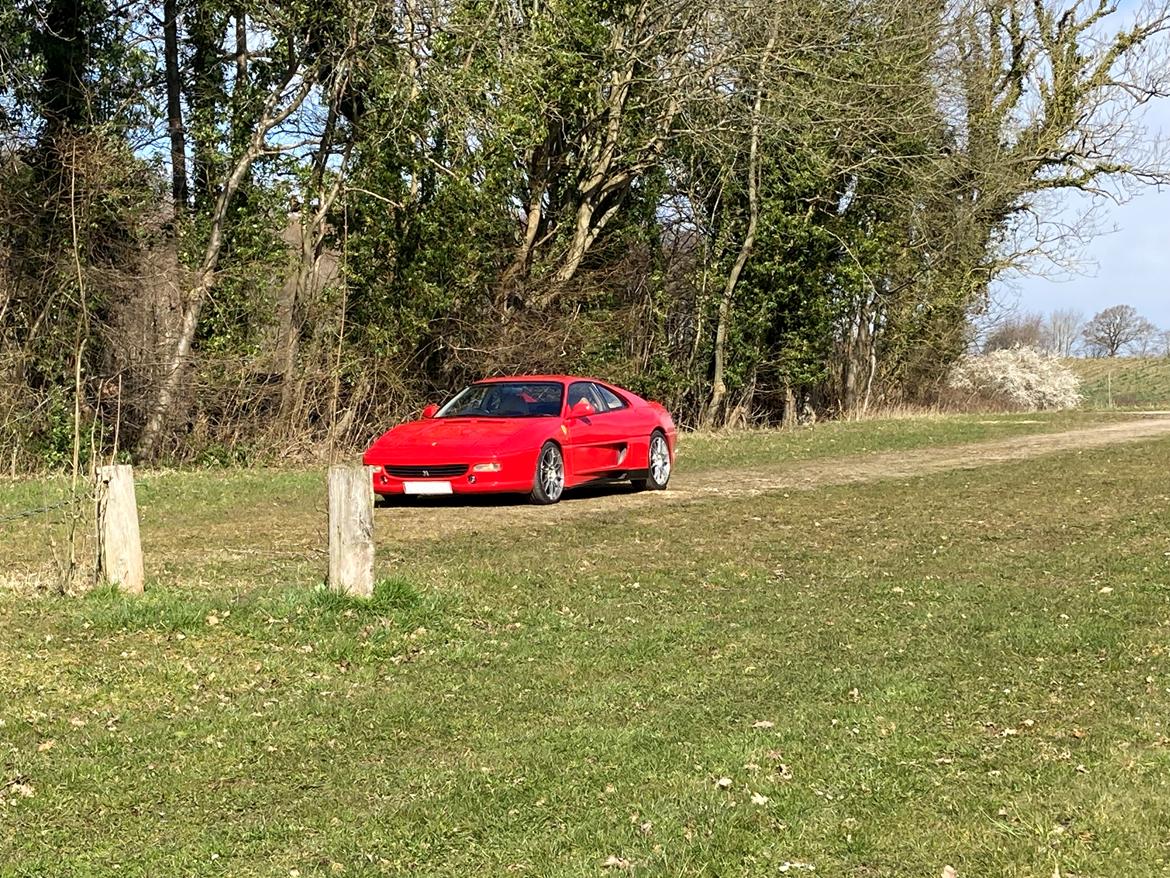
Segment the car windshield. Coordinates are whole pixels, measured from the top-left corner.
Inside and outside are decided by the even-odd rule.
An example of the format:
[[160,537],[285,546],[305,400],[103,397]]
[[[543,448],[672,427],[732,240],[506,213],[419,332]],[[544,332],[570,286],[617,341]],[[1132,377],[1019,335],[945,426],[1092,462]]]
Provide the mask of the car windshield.
[[440,418],[473,417],[506,418],[559,417],[562,409],[563,386],[556,382],[517,382],[488,382],[471,385],[463,390],[441,408],[435,417]]

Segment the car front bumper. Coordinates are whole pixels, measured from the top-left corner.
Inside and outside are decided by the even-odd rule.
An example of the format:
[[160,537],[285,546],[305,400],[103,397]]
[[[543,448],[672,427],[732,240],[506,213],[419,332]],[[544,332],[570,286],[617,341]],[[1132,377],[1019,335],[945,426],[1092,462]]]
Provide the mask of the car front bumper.
[[[469,465],[467,471],[457,475],[428,476],[420,473],[407,476],[396,475],[387,471],[389,467],[399,467],[397,462],[374,462],[366,458],[365,463],[373,467],[372,486],[375,493],[381,495],[417,494],[421,496],[451,494],[525,493],[532,489],[535,470],[535,457],[530,455],[511,455],[477,462],[477,464],[498,463],[500,468],[495,472],[485,471],[475,472],[473,468],[476,464]],[[416,467],[426,466],[412,462],[407,466]],[[444,489],[449,485],[450,491]]]

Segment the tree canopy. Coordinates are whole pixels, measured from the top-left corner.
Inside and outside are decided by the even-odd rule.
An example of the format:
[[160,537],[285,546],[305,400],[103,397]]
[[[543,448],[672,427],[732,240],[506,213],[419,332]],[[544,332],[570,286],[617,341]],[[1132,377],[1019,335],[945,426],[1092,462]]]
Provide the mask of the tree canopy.
[[1059,256],[1073,231],[1056,224],[1051,194],[1069,189],[1120,196],[1134,186],[1166,179],[1161,155],[1136,122],[1142,105],[1167,93],[1167,7],[1124,13],[1108,2],[985,0],[959,5],[888,0],[533,0],[525,3],[476,0],[164,0],[163,4],[98,0],[14,0],[0,10],[0,397],[0,443],[13,467],[60,463],[70,450],[68,425],[83,421],[90,449],[189,459],[232,459],[253,449],[346,447],[464,381],[485,373],[555,370],[597,373],[664,401],[685,425],[784,421],[805,407],[837,414],[932,394],[973,340],[972,321],[988,307],[988,288],[1003,272]]

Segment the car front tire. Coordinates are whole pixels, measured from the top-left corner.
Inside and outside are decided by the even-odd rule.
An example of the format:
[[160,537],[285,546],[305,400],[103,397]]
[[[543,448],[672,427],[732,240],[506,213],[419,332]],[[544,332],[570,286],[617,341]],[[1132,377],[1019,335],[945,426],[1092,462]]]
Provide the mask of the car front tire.
[[664,490],[667,486],[672,470],[672,463],[668,444],[664,433],[656,429],[651,435],[649,442],[647,477],[631,480],[636,490]]
[[537,462],[533,487],[529,496],[532,503],[546,505],[558,502],[564,492],[565,476],[564,461],[561,449],[555,442],[549,441],[542,446]]

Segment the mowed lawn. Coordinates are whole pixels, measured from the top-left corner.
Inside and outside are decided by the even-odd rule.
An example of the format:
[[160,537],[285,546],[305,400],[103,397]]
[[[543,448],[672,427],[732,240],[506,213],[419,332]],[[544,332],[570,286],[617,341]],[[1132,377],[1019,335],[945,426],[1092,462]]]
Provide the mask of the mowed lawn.
[[[243,474],[170,475],[144,481],[144,526],[158,562],[148,596],[132,601],[103,590],[82,598],[0,592],[0,875],[672,875],[936,876],[950,863],[964,876],[1165,875],[1170,868],[1170,441],[1161,440],[921,478],[750,497],[610,509],[553,526],[511,526],[505,505],[495,526],[396,544],[392,518],[410,510],[379,510],[381,586],[372,602],[345,600],[312,587],[324,560],[305,520],[321,517],[293,472],[263,480]],[[268,534],[281,548],[268,558],[222,551],[234,533]],[[735,460],[734,439],[713,461]]]

